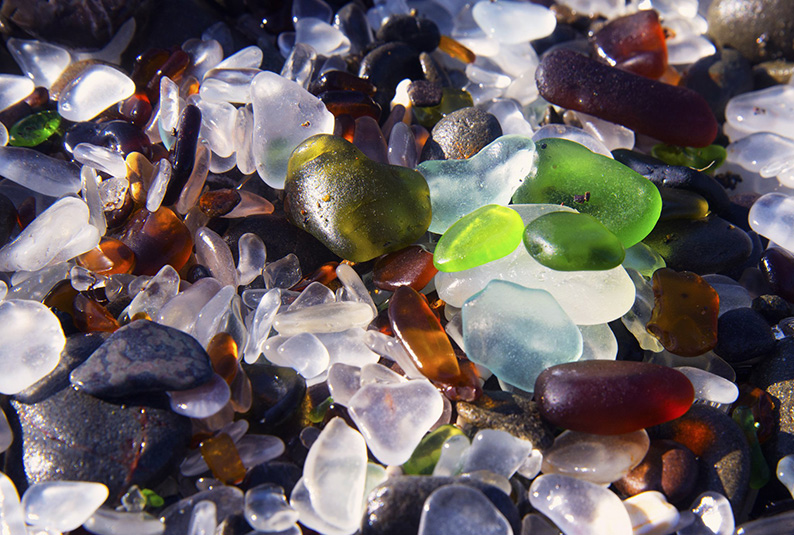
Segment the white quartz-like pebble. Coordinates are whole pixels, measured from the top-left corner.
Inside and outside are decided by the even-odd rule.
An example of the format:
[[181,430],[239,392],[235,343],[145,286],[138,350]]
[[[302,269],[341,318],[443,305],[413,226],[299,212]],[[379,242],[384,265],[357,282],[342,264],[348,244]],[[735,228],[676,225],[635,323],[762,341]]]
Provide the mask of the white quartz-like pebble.
[[187,535],[214,535],[217,525],[217,507],[215,503],[209,500],[201,500],[193,507],[188,528]]
[[618,352],[618,343],[616,338],[610,327],[606,324],[599,324],[597,325],[580,325],[578,327],[582,335],[583,345],[582,355],[579,360],[615,360]]
[[177,271],[171,266],[167,264],[157,272],[155,276],[151,278],[144,289],[136,295],[128,307],[127,312],[128,316],[132,317],[140,313],[144,313],[150,317],[157,317],[162,307],[170,300],[176,296],[179,290],[180,281],[180,277]]
[[0,147],[0,175],[5,178],[39,193],[54,197],[58,197],[79,192],[81,188],[80,167],[73,163],[51,157],[32,149],[24,147],[5,147]]
[[329,390],[332,397],[335,403],[346,407],[353,396],[361,387],[361,371],[359,367],[337,362],[330,366],[327,379]]
[[501,43],[508,44],[514,44],[526,42],[548,36],[553,32],[556,26],[556,17],[548,8],[535,4],[505,0],[482,0],[474,5],[472,12],[474,20],[487,35]]
[[127,173],[127,169],[124,157],[121,153],[107,148],[87,143],[80,143],[74,147],[73,154],[74,160],[115,177],[125,177]]
[[610,151],[617,149],[634,149],[635,137],[634,131],[621,125],[616,124],[581,112],[575,112],[582,125],[584,130],[602,143]]
[[318,515],[325,521],[344,530],[350,529],[349,534],[357,529],[360,523],[363,506],[367,466],[367,446],[361,434],[348,426],[343,419],[336,417],[328,423],[310,449],[304,465],[303,480],[311,498],[311,505]]
[[731,404],[738,398],[739,392],[738,388],[735,383],[707,371],[693,367],[683,366],[674,368],[682,373],[692,382],[695,392],[695,398],[722,404]]
[[790,454],[781,458],[778,462],[776,469],[776,474],[779,481],[788,489],[790,494],[794,497],[794,454]]
[[255,77],[251,86],[251,91],[254,119],[254,135],[252,149],[257,158],[256,169],[262,179],[273,188],[282,189],[286,178],[287,162],[293,150],[303,141],[310,136],[322,133],[333,134],[335,119],[320,100],[296,83],[281,77],[276,73],[265,71]]
[[348,405],[349,413],[364,437],[375,458],[383,464],[398,465],[407,461],[424,435],[442,415],[444,404],[439,391],[427,380],[418,379],[401,383],[387,384],[372,383],[361,387],[349,401]]
[[286,311],[295,311],[315,306],[328,304],[336,302],[336,297],[333,291],[325,285],[316,281],[309,284],[287,308]]
[[162,203],[169,185],[172,174],[172,166],[168,158],[163,158],[156,163],[154,167],[154,172],[151,184],[147,193],[146,204],[146,209],[150,212],[156,212],[160,207]]
[[207,100],[194,95],[188,98],[188,103],[196,105],[201,110],[201,125],[199,135],[208,142],[213,153],[222,159],[232,156],[234,152],[234,129],[237,111],[233,105],[227,102]]
[[369,384],[388,384],[403,383],[407,381],[405,377],[378,363],[371,363],[362,367],[360,371],[360,382],[361,386],[365,386]]
[[253,174],[256,170],[256,163],[252,149],[254,121],[251,106],[244,106],[237,109],[234,126],[234,138],[238,169],[242,174],[247,175]]
[[734,280],[726,276],[720,275],[712,274],[703,276],[704,280],[717,291],[719,298],[719,316],[723,315],[726,312],[739,308],[751,308],[753,299],[748,290]]
[[285,497],[282,488],[271,484],[263,484],[250,489],[245,493],[245,499],[244,514],[249,524],[257,530],[265,532],[278,532],[288,529],[297,522],[299,515],[297,511],[290,506]]
[[657,491],[646,491],[630,497],[623,502],[631,520],[634,535],[669,535],[674,532],[680,520],[680,513],[674,506],[669,503],[664,495]]
[[294,253],[290,253],[282,258],[267,264],[263,273],[266,289],[276,288],[289,289],[301,280],[301,274],[300,261]]
[[[350,40],[338,29],[324,21],[313,17],[303,17],[295,23],[295,43],[303,43],[312,46],[318,54],[329,56],[338,55],[343,56],[347,54],[350,48]],[[278,44],[281,46],[281,37]]]
[[694,522],[688,526],[678,531],[678,535],[734,535],[735,521],[732,506],[725,496],[717,492],[707,491],[698,496],[693,503],[691,509],[695,516]]
[[215,373],[210,381],[198,387],[189,390],[169,392],[169,401],[171,409],[178,414],[193,418],[207,418],[221,411],[230,400],[230,388],[224,379]]
[[239,281],[233,257],[228,245],[219,234],[206,227],[200,227],[195,235],[195,239],[196,255],[198,262],[205,266],[216,279],[224,285],[237,286]]
[[790,184],[794,179],[794,140],[769,132],[757,132],[748,135],[729,144],[726,148],[727,155],[726,162],[736,164],[749,171],[757,173],[764,178],[777,176],[780,183]]
[[281,439],[275,436],[267,435],[256,435],[248,434],[238,440],[235,444],[244,466],[248,469],[277,458],[285,452],[285,445]]
[[484,429],[477,432],[471,443],[470,447],[466,453],[462,467],[462,472],[473,472],[481,470],[486,470],[505,477],[510,478],[524,462],[531,452],[533,447],[531,442],[516,437],[505,431],[490,429]]
[[463,435],[456,435],[447,439],[442,446],[438,461],[434,467],[433,476],[453,476],[457,475],[462,471],[463,463],[466,458],[466,453],[470,447],[470,442],[467,436]]
[[632,535],[632,524],[627,511],[620,499],[612,492],[597,484],[571,477],[557,474],[539,475],[532,483],[529,490],[530,502],[534,508],[548,517],[567,535]]
[[256,75],[263,71],[257,68],[215,68],[206,74],[200,88],[200,95],[202,100],[222,102],[247,104],[251,101],[250,90],[250,84]]
[[238,281],[239,285],[248,285],[258,276],[262,274],[264,268],[266,263],[266,248],[261,238],[253,233],[245,233],[238,239],[238,263],[237,267]]
[[254,362],[258,359],[262,349],[261,345],[265,342],[271,330],[276,315],[281,305],[281,292],[278,288],[268,291],[260,300],[255,311],[252,326],[251,325],[249,340],[244,351],[244,356],[245,362],[250,364]]
[[61,91],[58,102],[58,113],[67,120],[77,122],[90,120],[107,108],[133,95],[135,91],[135,84],[129,77],[119,70],[110,66],[102,64],[93,64],[85,69],[82,73],[75,78]]
[[25,98],[32,93],[35,87],[32,80],[25,76],[6,74],[0,74],[0,111],[3,110]]
[[542,470],[546,474],[555,473],[573,477],[601,485],[610,483],[619,479],[640,463],[648,451],[650,440],[645,429],[621,435],[597,435],[572,431],[565,431],[556,438],[551,448],[544,452]]
[[158,323],[178,329],[186,333],[190,333],[201,310],[222,287],[218,281],[210,276],[198,280],[191,286],[178,294],[166,303],[159,311],[156,319]]
[[730,125],[749,133],[758,132],[770,132],[788,138],[794,138],[794,85],[776,85],[769,88],[744,93],[734,97],[728,101],[725,111],[726,120]]
[[455,484],[442,487],[432,492],[425,501],[420,520],[418,535],[513,535],[512,529],[506,518],[480,490],[466,485]]
[[313,530],[324,535],[351,535],[357,531],[359,526],[355,525],[351,522],[345,527],[340,527],[329,522],[316,509],[312,502],[313,498],[305,484],[304,478],[300,478],[290,494],[290,505],[299,512],[300,523]]
[[277,347],[276,352],[265,352],[268,359],[276,365],[287,366],[291,367],[304,377],[309,378],[317,376],[328,368],[330,360],[328,352],[322,343],[314,334],[305,332],[290,337]]
[[7,48],[25,75],[32,79],[34,85],[50,88],[53,82],[59,77],[72,61],[69,51],[57,45],[37,40],[26,40],[14,38],[9,38],[6,43]]
[[22,503],[25,513],[25,519],[28,524],[66,532],[76,529],[90,518],[108,497],[108,488],[102,483],[78,481],[48,481],[31,485],[25,492],[22,498]]
[[588,132],[580,128],[563,124],[550,124],[540,127],[532,136],[532,140],[537,143],[539,140],[549,138],[561,138],[576,142],[586,147],[593,152],[613,159],[613,157],[610,151],[601,140],[598,139]]
[[373,300],[361,278],[355,270],[350,266],[346,264],[340,264],[336,269],[336,274],[339,281],[343,284],[344,292],[344,296],[343,301],[359,302],[368,305],[372,310],[374,317],[378,312]]
[[25,518],[24,511],[19,498],[15,485],[6,474],[0,472],[0,527],[4,535],[26,535]]
[[13,441],[13,433],[10,427],[9,423],[3,410],[0,407],[0,453],[6,451]]
[[748,217],[749,224],[754,231],[790,251],[794,251],[794,234],[789,231],[794,223],[794,197],[779,193],[767,193],[756,200],[750,210]]
[[140,513],[120,512],[112,509],[100,508],[88,520],[83,526],[88,531],[97,535],[159,535],[163,533],[165,529],[165,525],[158,519],[146,513]]
[[0,346],[0,393],[10,395],[18,393],[47,375],[56,367],[60,360],[60,354],[65,345],[65,338],[60,322],[48,307],[36,301],[8,299],[0,301],[0,339],[4,341]]
[[340,332],[353,327],[366,327],[374,317],[372,310],[367,304],[347,301],[324,304],[293,311],[289,311],[279,314],[275,318],[274,327],[280,334],[289,336],[303,332],[322,333]]
[[97,175],[91,167],[84,165],[81,170],[82,197],[89,208],[89,222],[92,226],[96,227],[100,235],[104,235],[107,229],[107,221],[105,215],[105,208],[99,188]]

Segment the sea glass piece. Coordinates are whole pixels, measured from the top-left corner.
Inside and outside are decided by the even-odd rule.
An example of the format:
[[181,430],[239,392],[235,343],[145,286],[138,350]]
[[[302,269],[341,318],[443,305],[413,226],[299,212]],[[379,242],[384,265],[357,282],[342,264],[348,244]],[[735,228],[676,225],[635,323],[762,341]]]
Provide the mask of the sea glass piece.
[[788,230],[791,221],[794,221],[794,197],[781,193],[772,192],[762,196],[753,203],[748,218],[751,228],[759,234],[767,238],[789,251],[794,251],[794,240]]
[[794,140],[769,132],[756,132],[734,141],[727,146],[726,150],[727,154],[726,158],[728,162],[736,164],[749,171],[758,173],[762,178],[777,177],[780,184],[794,184]]
[[221,433],[203,441],[200,446],[201,454],[212,473],[215,478],[227,484],[237,484],[241,482],[245,476],[246,471],[233,441],[231,437],[226,433]]
[[431,493],[425,501],[419,523],[418,535],[459,535],[469,533],[475,533],[485,535],[512,535],[513,531],[507,519],[485,495],[481,490],[465,485],[453,484],[441,487]]
[[229,386],[225,380],[215,373],[208,382],[196,388],[186,390],[169,392],[169,404],[172,410],[178,414],[196,419],[207,418],[220,412],[228,403],[231,395]]
[[130,318],[139,314],[144,314],[151,318],[156,317],[160,309],[171,299],[176,296],[179,290],[180,276],[172,266],[166,265],[153,277],[149,281],[143,289],[136,294],[126,311]]
[[524,230],[523,237],[524,246],[533,258],[545,266],[558,271],[604,270],[613,268],[621,264],[625,256],[625,252],[619,239],[595,218],[585,213],[553,212],[544,215],[529,223]]
[[594,217],[619,238],[624,247],[630,247],[645,238],[656,224],[661,213],[662,203],[658,189],[649,180],[615,160],[596,154],[579,144],[563,139],[545,139],[537,145],[539,157],[536,176],[525,181],[513,196],[513,203],[540,203],[563,204]]
[[665,349],[677,355],[693,357],[700,355],[714,348],[717,342],[717,326],[719,307],[719,297],[716,291],[697,274],[690,272],[677,272],[668,268],[663,268],[656,271],[653,276],[654,306],[651,319],[647,325],[648,331],[659,339]]
[[35,150],[23,147],[0,147],[0,174],[5,178],[41,194],[58,197],[79,192],[81,188],[80,167],[73,163],[51,157]]
[[656,11],[651,9],[616,18],[606,24],[594,34],[593,45],[599,56],[606,59],[610,65],[614,66],[651,79],[658,79],[664,74],[667,68],[667,57],[666,36],[659,19],[659,15]]
[[578,360],[582,353],[582,336],[580,331],[552,296],[547,291],[527,288],[511,282],[493,280],[484,289],[467,300],[462,308],[463,332],[465,351],[470,360],[487,368],[505,382],[526,391],[533,391],[539,374],[549,366]]
[[778,479],[787,489],[792,496],[794,496],[794,454],[790,454],[782,457],[778,462],[776,469],[776,474]]
[[553,104],[585,113],[628,127],[636,132],[650,136],[670,144],[695,147],[704,147],[710,145],[716,137],[718,127],[717,122],[708,104],[699,94],[692,90],[659,82],[606,65],[571,50],[561,48],[544,55],[536,73],[537,84],[541,96]]
[[651,152],[652,156],[665,162],[670,165],[690,167],[699,171],[711,174],[725,162],[727,156],[726,149],[719,145],[711,145],[702,148],[682,147],[660,144],[653,147]]
[[371,309],[367,304],[349,301],[328,303],[280,313],[275,318],[273,326],[281,335],[290,336],[305,332],[318,333],[331,333],[340,332],[353,327],[366,327],[374,317]]
[[441,235],[454,223],[462,217],[487,204],[507,204],[515,191],[533,171],[537,159],[534,142],[525,136],[510,135],[499,137],[470,158],[458,160],[429,160],[421,163],[416,169],[425,177],[429,188],[432,214],[429,230]]
[[544,452],[542,470],[545,474],[556,473],[581,479],[601,485],[606,485],[623,477],[643,460],[650,446],[650,440],[645,430],[639,430],[631,433],[615,435],[599,435],[570,431],[566,431],[556,437],[553,446]]
[[734,408],[731,416],[741,429],[748,443],[750,451],[750,488],[755,489],[763,488],[769,481],[771,476],[769,466],[762,451],[758,438],[758,432],[753,414],[749,407],[739,406]]
[[532,483],[529,490],[529,500],[533,507],[553,521],[556,525],[566,533],[574,534],[583,533],[603,535],[632,535],[632,526],[629,515],[620,499],[611,491],[597,484],[567,476],[557,474],[539,475]]
[[794,86],[788,85],[775,85],[770,87],[737,95],[729,100],[725,109],[726,125],[742,132],[742,136],[757,132],[766,132],[779,135],[794,140],[794,127],[791,120],[794,109]]
[[55,111],[49,110],[45,110],[25,117],[17,122],[10,128],[8,144],[11,146],[22,147],[36,147],[51,137],[57,131],[61,124],[61,118]]
[[534,388],[535,397],[542,415],[550,422],[564,428],[585,433],[612,435],[629,433],[678,418],[688,410],[694,400],[694,390],[692,384],[682,373],[664,366],[641,362],[596,360],[576,362],[554,366],[546,370],[539,376]]
[[164,265],[169,264],[177,270],[181,269],[186,263],[192,253],[193,245],[191,233],[182,221],[172,210],[166,207],[161,207],[155,213],[142,209],[132,215],[121,230],[117,237],[122,242],[135,254],[136,262],[133,273],[140,275],[155,275]]
[[108,65],[97,63],[87,67],[60,92],[58,103],[58,113],[67,120],[77,122],[90,120],[107,108],[133,95],[135,91],[135,84],[131,79],[119,70]]
[[25,521],[25,515],[15,485],[9,477],[0,471],[0,522],[4,530],[7,530],[9,535],[25,535],[27,532]]
[[368,159],[352,144],[339,137],[324,134],[311,137],[299,145],[290,158],[285,190],[288,217],[297,226],[313,235],[335,253],[344,258],[358,262],[369,260],[382,254],[398,250],[416,241],[426,230],[431,218],[428,186],[421,174],[405,168],[378,163]]
[[441,393],[427,380],[420,379],[391,384],[373,383],[363,385],[349,401],[348,408],[350,415],[364,437],[369,448],[376,459],[385,465],[400,465],[407,461],[427,431],[442,415],[444,404]]
[[576,127],[564,124],[553,124],[542,125],[531,137],[536,144],[542,139],[555,138],[561,138],[578,143],[586,147],[593,152],[611,158],[613,157],[609,149],[598,139],[581,128]]
[[246,519],[252,527],[262,532],[281,532],[288,529],[298,521],[299,515],[288,503],[284,494],[284,489],[273,484],[266,483],[247,490],[245,496],[245,507],[244,511]]
[[699,495],[692,503],[691,510],[695,517],[694,522],[678,531],[679,535],[699,535],[703,533],[710,533],[716,535],[730,535],[734,533],[735,521],[733,510],[730,502],[724,495],[714,491],[708,491]]
[[25,511],[25,520],[30,525],[61,532],[68,532],[76,529],[91,517],[108,497],[108,488],[102,483],[79,481],[49,481],[32,484],[25,492],[22,499],[22,506]]
[[233,257],[228,244],[224,241],[222,237],[210,229],[205,227],[200,227],[195,234],[195,239],[196,255],[198,262],[208,268],[212,276],[220,282],[223,286],[230,285],[236,287],[239,281]]
[[[412,453],[410,458],[402,465],[403,473],[411,475],[432,475],[435,467],[440,457],[444,444],[452,437],[466,437],[458,427],[451,425],[443,425],[424,436]],[[468,439],[466,441],[468,445]]]
[[438,271],[433,264],[433,254],[418,245],[411,245],[403,249],[383,256],[377,259],[373,268],[373,284],[379,289],[393,291],[402,286],[409,286],[418,291],[422,290],[432,279]]
[[478,26],[490,37],[500,43],[509,44],[517,44],[545,37],[551,34],[556,26],[556,19],[552,11],[543,6],[534,4],[507,0],[484,0],[474,4],[471,14]]
[[730,404],[736,401],[739,395],[739,390],[735,383],[713,373],[698,368],[687,366],[680,366],[674,369],[676,369],[685,375],[692,382],[695,392],[695,398],[705,400],[709,402],[723,404]]
[[251,94],[254,116],[254,135],[252,149],[256,159],[256,169],[261,178],[270,186],[279,189],[284,188],[284,181],[287,174],[287,163],[293,150],[307,138],[316,134],[332,134],[334,129],[334,118],[321,101],[297,84],[272,72],[264,71],[256,76],[251,85]]
[[49,89],[73,60],[69,51],[55,44],[37,40],[29,40],[10,38],[6,43],[8,50],[23,72],[32,80],[34,85],[44,87]]
[[657,491],[645,491],[628,498],[623,501],[632,523],[633,533],[637,535],[660,535],[674,532],[681,519],[681,515],[676,507],[670,504],[662,493]]
[[506,256],[511,253],[519,246],[524,225],[520,215],[510,208],[494,204],[489,204],[478,209],[460,219],[449,228],[438,241],[433,257],[434,266],[439,270],[445,272],[455,272],[475,267]]
[[10,74],[0,74],[0,110],[4,110],[14,104],[24,99],[30,95],[35,88],[33,81],[26,76],[22,76]]
[[468,473],[484,470],[497,474],[509,479],[513,476],[531,453],[533,446],[530,441],[515,437],[506,431],[494,429],[483,429],[478,431],[472,440],[471,445],[462,460],[461,472]]

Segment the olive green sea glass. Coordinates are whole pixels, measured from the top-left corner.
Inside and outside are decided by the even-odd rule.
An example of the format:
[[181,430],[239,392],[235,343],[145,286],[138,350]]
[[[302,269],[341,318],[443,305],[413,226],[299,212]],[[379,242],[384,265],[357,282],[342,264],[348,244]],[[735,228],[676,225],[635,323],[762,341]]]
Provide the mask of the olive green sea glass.
[[43,111],[28,116],[22,119],[13,125],[9,132],[9,145],[20,147],[36,147],[51,137],[59,128],[62,120],[60,115],[55,111]]
[[408,461],[402,465],[403,473],[407,475],[432,475],[435,466],[439,459],[443,445],[451,437],[464,434],[459,428],[453,425],[443,425],[438,428],[424,437],[414,451]]
[[711,145],[701,148],[674,146],[676,145],[658,144],[652,148],[652,155],[668,164],[673,165],[690,167],[697,170],[713,174],[715,170],[723,164],[726,159],[727,155],[726,149],[719,145]]
[[545,266],[558,271],[597,271],[610,269],[620,265],[626,255],[624,249],[617,237],[595,218],[587,214],[571,212],[552,212],[539,217],[528,224],[523,235],[524,244],[531,256]]
[[324,134],[309,137],[297,147],[290,157],[284,189],[286,214],[292,223],[313,235],[332,251],[343,258],[356,262],[363,262],[389,252],[395,251],[413,243],[427,231],[431,218],[429,189],[424,178],[419,172],[403,167],[378,163],[368,158],[351,143],[340,137]]
[[520,216],[516,211],[504,206],[492,204],[482,207],[461,218],[448,229],[438,241],[434,254],[434,265],[439,271],[454,272],[466,270],[506,256],[514,251],[520,244],[524,225]]
[[618,237],[625,248],[637,243],[650,233],[661,215],[662,202],[658,189],[646,178],[613,159],[594,153],[580,144],[563,139],[548,138],[535,143],[539,155],[537,175],[526,180],[513,196],[513,203],[539,203],[562,204],[593,216]]

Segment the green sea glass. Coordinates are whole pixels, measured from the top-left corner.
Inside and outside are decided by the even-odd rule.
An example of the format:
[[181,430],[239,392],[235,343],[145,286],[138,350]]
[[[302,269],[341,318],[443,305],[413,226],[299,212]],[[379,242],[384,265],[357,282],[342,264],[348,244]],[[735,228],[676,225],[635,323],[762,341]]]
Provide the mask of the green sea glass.
[[426,181],[419,172],[403,167],[378,163],[368,158],[353,144],[340,137],[324,134],[309,137],[297,147],[290,157],[284,189],[285,197],[285,212],[292,223],[313,235],[332,251],[343,258],[356,262],[364,262],[386,253],[398,250],[413,243],[426,232],[431,218],[429,191]]
[[719,145],[711,145],[701,148],[674,146],[676,145],[658,144],[653,147],[651,152],[652,156],[661,160],[670,165],[685,166],[704,172],[711,174],[719,167],[723,164],[727,156],[726,149]]
[[465,216],[452,225],[441,237],[435,249],[433,261],[438,271],[451,272],[461,271],[482,265],[510,254],[520,245],[523,228],[523,221],[517,212],[507,207],[492,204],[484,206]]
[[542,216],[529,223],[524,230],[523,238],[524,244],[531,256],[544,266],[560,271],[597,271],[610,269],[620,265],[626,255],[619,239],[594,217],[587,214],[570,212],[553,212]]
[[62,120],[60,115],[55,111],[46,110],[23,118],[12,126],[9,132],[9,138],[8,145],[20,147],[36,147],[51,137],[59,128]]
[[443,445],[451,437],[464,434],[459,428],[453,425],[443,425],[438,428],[424,437],[414,451],[408,461],[402,465],[403,473],[407,475],[432,475],[435,466],[439,459]]
[[613,159],[594,153],[580,144],[563,139],[548,138],[539,141],[536,146],[539,156],[536,176],[528,178],[513,196],[513,203],[539,203],[562,204],[593,216],[618,237],[625,249],[640,241],[651,232],[660,216],[662,203],[658,189],[646,178]]

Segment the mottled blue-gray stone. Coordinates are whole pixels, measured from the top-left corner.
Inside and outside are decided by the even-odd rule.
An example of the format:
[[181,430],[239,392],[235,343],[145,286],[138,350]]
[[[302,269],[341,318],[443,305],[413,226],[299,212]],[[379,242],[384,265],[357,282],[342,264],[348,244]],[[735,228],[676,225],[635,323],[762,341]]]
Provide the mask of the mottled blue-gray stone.
[[191,336],[176,329],[145,320],[137,320],[117,330],[81,365],[72,371],[70,378],[71,383],[83,392],[100,397],[120,397],[149,392],[175,391],[195,388],[207,382],[214,374],[209,357],[203,347]]

